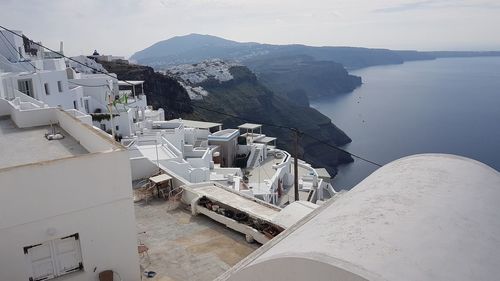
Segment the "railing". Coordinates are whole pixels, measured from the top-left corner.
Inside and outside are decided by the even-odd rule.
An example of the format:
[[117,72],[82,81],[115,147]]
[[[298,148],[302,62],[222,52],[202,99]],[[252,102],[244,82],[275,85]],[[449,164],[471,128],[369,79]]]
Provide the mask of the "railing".
[[92,116],[88,114],[86,114],[78,110],[74,109],[69,109],[65,111],[74,117],[89,125],[93,124],[92,123]]
[[163,137],[161,137],[161,143],[162,147],[163,147],[169,151],[176,156],[180,158],[182,158],[182,152],[179,150],[173,145],[167,139]]
[[287,173],[288,172],[291,161],[291,157],[289,153],[285,151],[279,151],[285,155],[286,156],[282,159],[281,163],[273,166],[276,170],[275,174],[273,176],[269,182],[270,190],[271,195],[272,193],[273,199],[272,197],[273,204],[277,204],[277,193],[279,186],[279,180],[282,179],[283,175]]
[[33,104],[41,108],[45,107],[49,107],[45,103],[40,101],[17,90],[12,88],[8,88],[13,92],[15,98],[19,98],[21,102],[28,102]]

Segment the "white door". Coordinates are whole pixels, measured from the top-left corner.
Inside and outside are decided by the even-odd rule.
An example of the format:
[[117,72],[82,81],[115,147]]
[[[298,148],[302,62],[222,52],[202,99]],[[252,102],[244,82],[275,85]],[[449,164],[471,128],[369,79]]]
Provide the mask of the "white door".
[[80,244],[78,239],[78,235],[73,235],[53,241],[55,256],[57,275],[62,275],[82,269],[82,258],[80,248]]
[[25,255],[27,255],[28,263],[31,268],[30,281],[38,281],[42,280],[51,279],[55,277],[54,265],[54,261],[52,255],[50,241],[45,243],[28,247],[25,247]]
[[81,250],[78,233],[69,236],[45,242],[40,244],[24,247],[24,251],[30,276],[29,281],[40,281],[50,279],[83,269]]

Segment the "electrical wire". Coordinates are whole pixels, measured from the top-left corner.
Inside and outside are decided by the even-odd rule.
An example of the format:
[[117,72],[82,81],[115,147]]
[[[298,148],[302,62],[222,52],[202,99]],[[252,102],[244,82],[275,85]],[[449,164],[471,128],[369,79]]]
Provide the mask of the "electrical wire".
[[71,81],[68,80],[68,84],[69,83],[80,86],[85,87],[108,87],[110,86],[106,84],[100,85],[87,85],[81,84]]
[[[304,132],[296,128],[279,125],[263,122],[256,121],[230,114],[211,109],[206,108],[198,105],[191,104],[191,106],[222,115],[241,120],[247,122],[251,123],[255,123],[267,126],[285,129],[292,131],[300,135],[304,135],[311,138],[316,141],[327,146],[336,150],[347,154],[353,157],[378,167],[382,167],[383,165],[376,162],[370,160],[366,158],[350,152],[337,146],[331,144],[318,138]],[[189,105],[183,102],[182,102],[182,104]]]
[[[237,119],[247,122],[252,123],[257,123],[263,125],[282,129],[286,129],[294,132],[300,135],[304,135],[309,137],[316,141],[336,150],[347,154],[353,157],[379,167],[382,167],[382,165],[373,161],[367,159],[363,157],[350,152],[337,146],[331,144],[311,135],[301,131],[299,129],[265,122],[261,122],[245,118],[211,109],[199,105],[189,104],[182,101],[175,102],[184,105],[202,109],[211,112],[226,116]],[[32,43],[38,46],[46,49],[58,55],[83,66],[91,69],[95,71],[108,76],[114,79],[118,79],[108,73],[87,65],[65,55],[50,48],[46,47],[41,44],[28,39]],[[4,26],[0,25],[0,29],[1,28],[17,36],[22,38],[22,36],[9,29],[5,28]],[[127,81],[123,81],[123,82],[133,86],[133,84]],[[101,87],[100,85],[95,87]],[[79,85],[82,86],[87,86],[85,85]]]
[[[1,38],[4,45],[5,45],[7,49],[13,57],[17,56],[15,55],[7,44],[7,43],[11,44],[10,43],[3,33],[1,33],[3,37]],[[33,71],[29,69],[24,65],[24,64],[19,64],[23,69],[29,72]],[[14,63],[8,60],[10,64],[12,64]]]
[[[0,33],[8,44],[12,47],[12,49],[18,53],[20,57],[21,58],[26,62],[27,62],[36,70],[40,70],[29,61],[25,59],[21,52],[17,49],[15,47],[7,38],[1,31]],[[19,35],[17,33],[13,32],[13,34]],[[12,51],[11,54],[13,54]]]
[[[68,57],[63,54],[34,41],[28,38],[29,42],[38,46],[46,49],[54,53],[71,61],[93,70],[100,73],[108,76],[114,79],[118,79],[116,77],[108,73],[98,69],[91,66],[89,66],[81,62],[70,57]],[[8,32],[12,33],[12,34],[21,38],[22,38],[22,36],[11,30],[1,25],[0,26],[0,27]],[[121,81],[128,84],[132,86],[134,86],[134,84],[127,81]]]

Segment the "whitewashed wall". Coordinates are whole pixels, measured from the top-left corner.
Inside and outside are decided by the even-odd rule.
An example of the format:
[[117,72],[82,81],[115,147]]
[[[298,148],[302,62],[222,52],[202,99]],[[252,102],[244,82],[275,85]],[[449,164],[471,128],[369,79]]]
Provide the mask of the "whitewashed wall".
[[[140,280],[134,212],[133,208],[130,168],[127,151],[118,151],[109,153],[96,153],[68,159],[51,161],[12,169],[7,168],[0,171],[0,280],[19,281],[28,281],[28,272],[26,268],[23,247],[43,242],[75,233],[80,234],[84,271],[71,274],[58,280],[92,281],[97,280],[98,272],[109,269],[117,271],[124,280]],[[47,229],[55,229],[55,233]]]

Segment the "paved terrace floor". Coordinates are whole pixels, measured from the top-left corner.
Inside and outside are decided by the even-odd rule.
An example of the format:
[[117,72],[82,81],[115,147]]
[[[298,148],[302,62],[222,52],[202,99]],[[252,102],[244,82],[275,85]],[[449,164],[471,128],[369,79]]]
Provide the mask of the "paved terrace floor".
[[1,117],[0,120],[0,169],[8,167],[45,161],[79,155],[89,153],[80,144],[59,126],[53,125],[56,131],[64,135],[65,139],[48,141],[45,137],[45,134],[52,131],[50,126],[42,126],[27,128],[18,128],[10,118]]
[[250,244],[246,242],[244,236],[202,215],[192,216],[189,210],[183,205],[172,211],[172,203],[157,199],[146,204],[140,202],[135,204],[135,210],[139,240],[149,247],[149,258],[141,256],[141,266],[147,271],[154,271],[158,274],[153,278],[143,278],[143,280],[160,281],[198,281],[213,280],[259,247],[259,244]]

